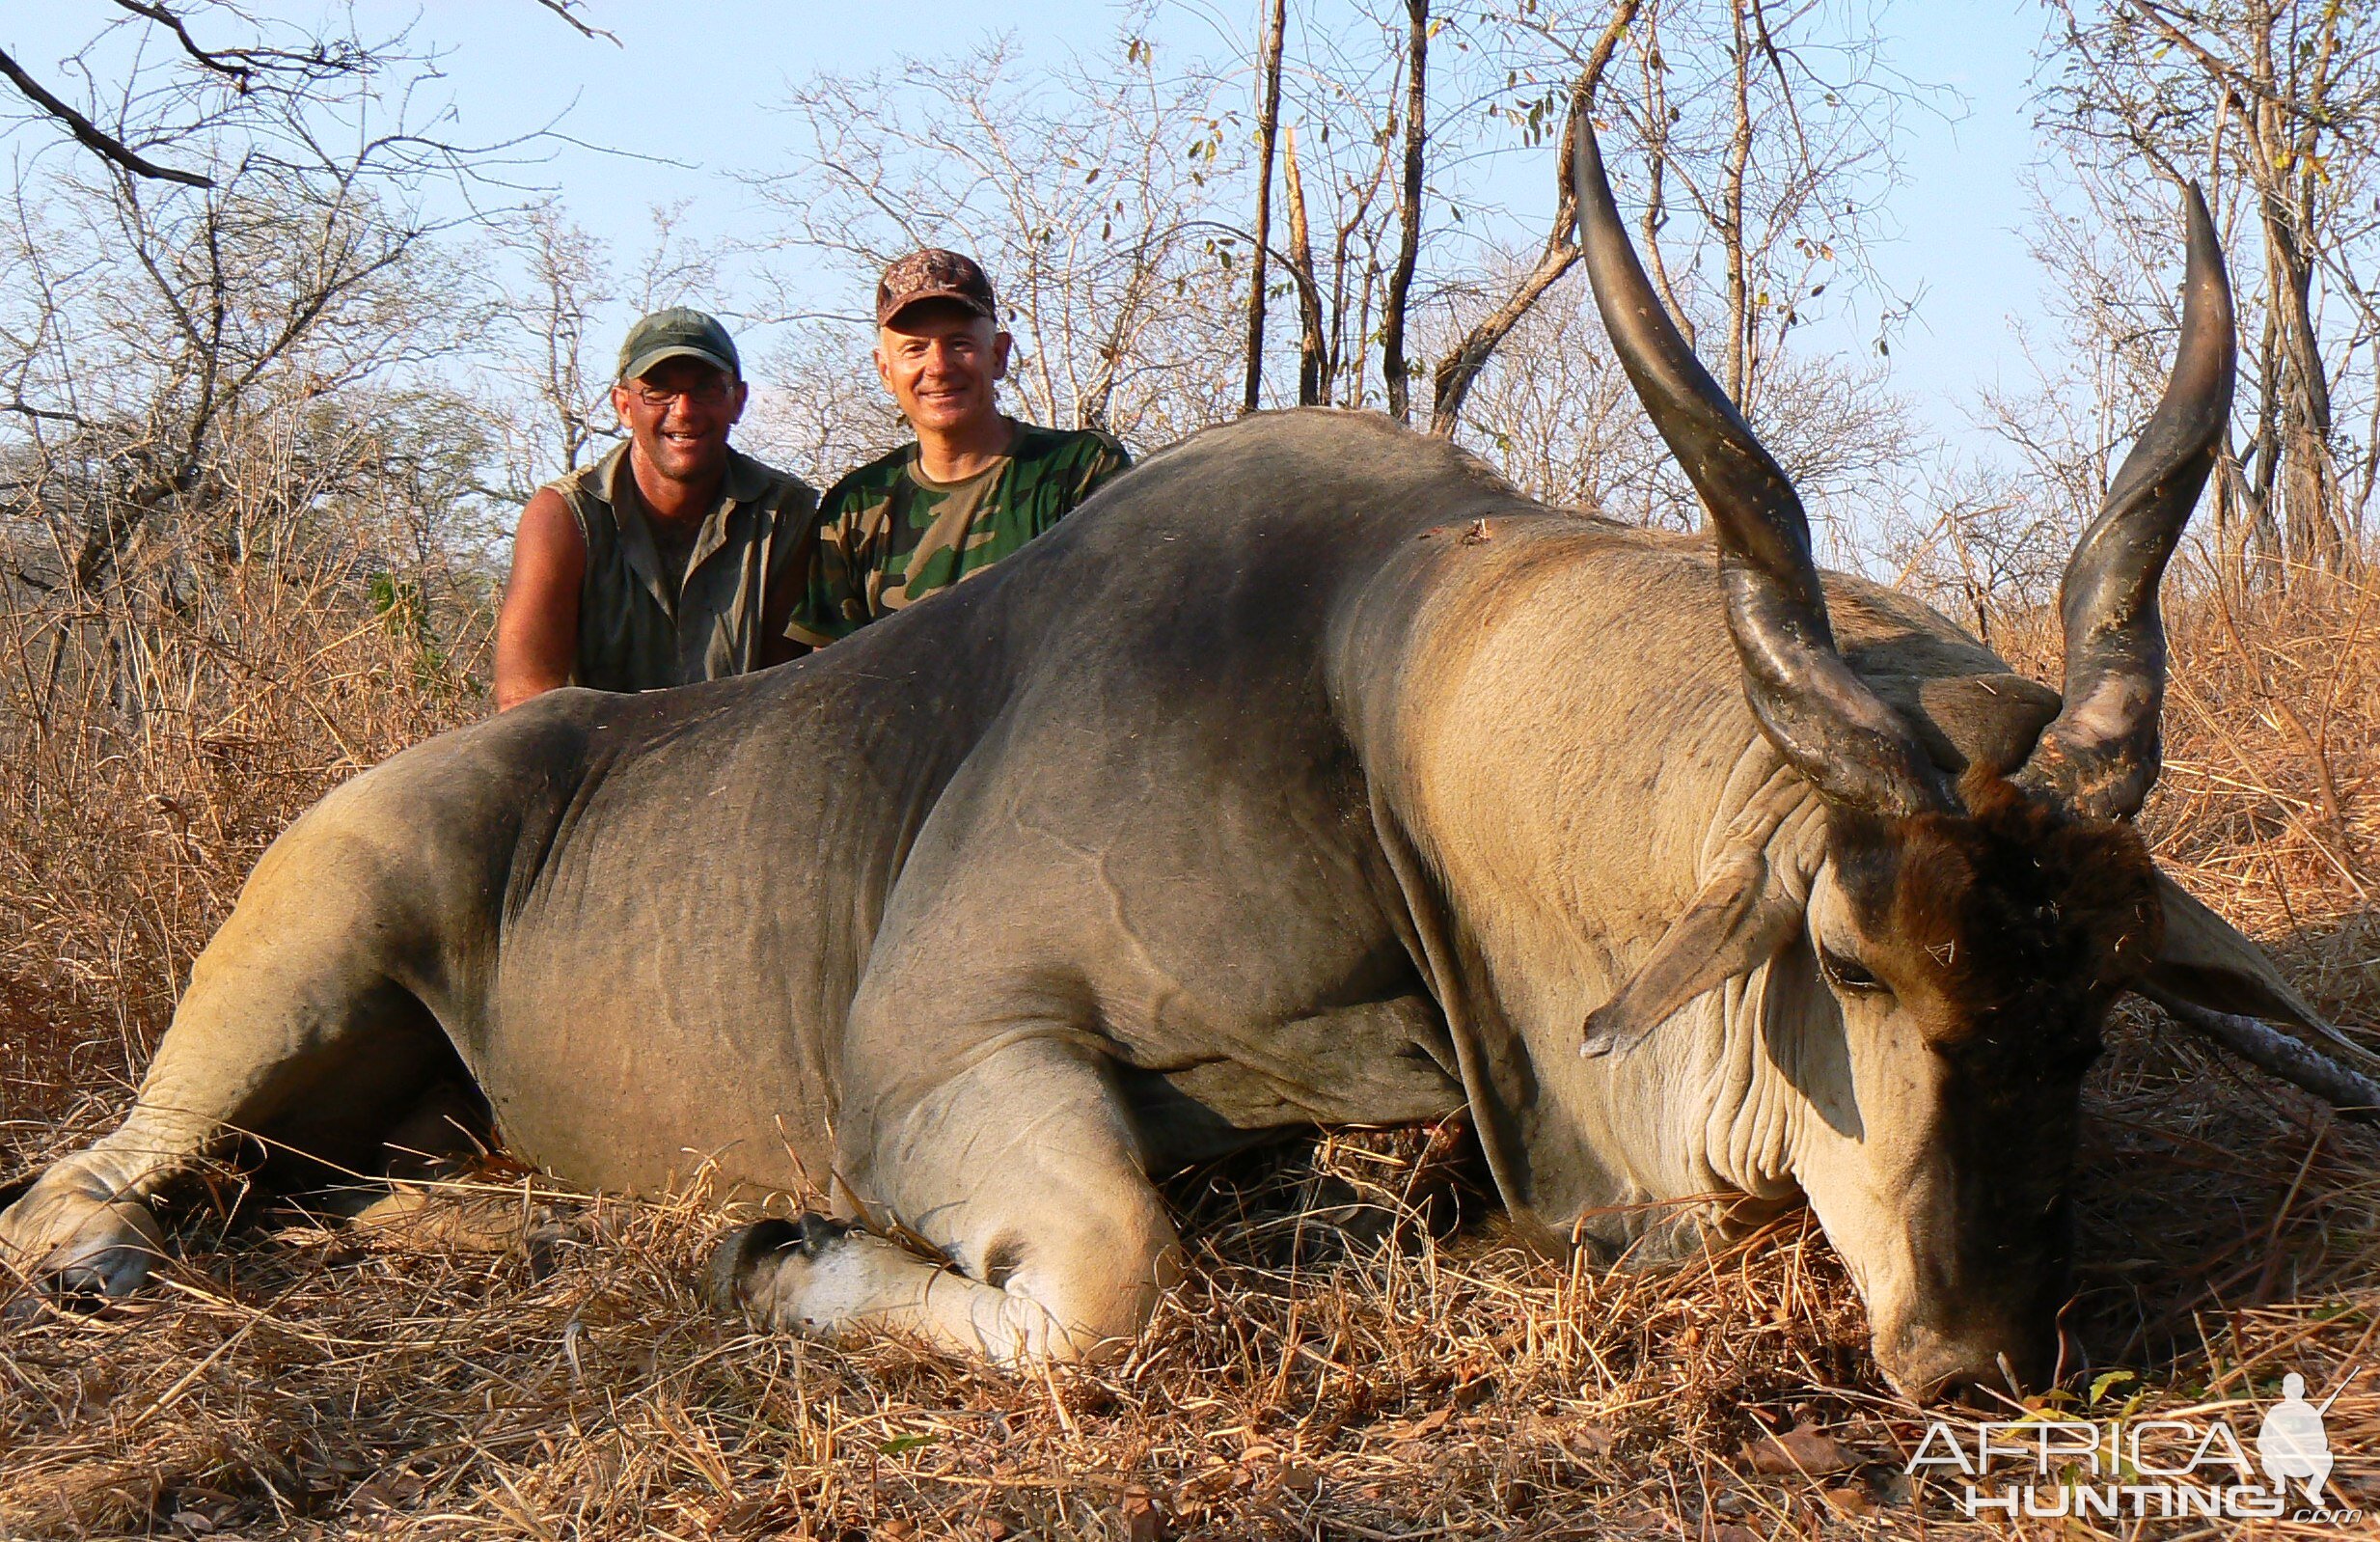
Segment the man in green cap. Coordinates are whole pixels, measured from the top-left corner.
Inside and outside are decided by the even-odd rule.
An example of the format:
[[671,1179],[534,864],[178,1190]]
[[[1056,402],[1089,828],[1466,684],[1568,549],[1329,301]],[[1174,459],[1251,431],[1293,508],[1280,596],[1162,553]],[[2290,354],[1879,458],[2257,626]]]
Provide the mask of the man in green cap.
[[643,317],[627,334],[611,398],[629,438],[605,457],[538,490],[523,512],[498,626],[494,674],[499,711],[566,683],[616,691],[638,691],[723,677],[796,657],[805,647],[787,637],[788,620],[807,575],[818,499],[808,484],[729,449],[728,436],[748,399],[734,344],[717,318],[674,307]]
[[916,438],[838,481],[820,506],[818,555],[789,628],[796,640],[819,648],[989,566],[1051,527],[1130,462],[1123,447],[1104,432],[1044,428],[1009,418],[998,406],[995,385],[1006,372],[1013,339],[999,326],[993,287],[977,263],[955,252],[927,248],[889,264],[878,288],[876,367]]

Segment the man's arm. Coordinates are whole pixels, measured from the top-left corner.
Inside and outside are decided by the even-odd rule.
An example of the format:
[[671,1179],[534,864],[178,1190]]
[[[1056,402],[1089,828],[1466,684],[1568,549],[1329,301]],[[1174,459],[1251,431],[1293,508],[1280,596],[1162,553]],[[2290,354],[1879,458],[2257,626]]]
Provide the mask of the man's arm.
[[769,576],[763,605],[759,666],[764,668],[797,659],[813,650],[811,645],[793,636],[790,626],[817,564],[822,507],[815,491],[797,480],[779,516],[781,531],[799,532],[798,538],[778,547],[783,554]]
[[793,594],[781,631],[790,646],[805,652],[822,649],[857,630],[865,620],[863,614],[856,616],[865,585],[860,576],[868,554],[850,507],[856,498],[848,477],[832,487],[820,504],[814,542],[808,552],[806,580]]
[[562,497],[550,488],[537,491],[524,510],[516,536],[513,561],[498,620],[495,662],[495,693],[499,712],[568,682],[577,658],[580,597],[586,564],[586,540]]
[[1075,495],[1074,503],[1080,504],[1113,477],[1130,468],[1132,457],[1120,442],[1106,434],[1096,434],[1098,448]]
[[796,639],[792,631],[797,604],[803,597],[814,561],[814,554],[806,554],[789,576],[772,588],[766,599],[761,639],[761,667],[767,667],[799,659],[814,649],[811,644]]

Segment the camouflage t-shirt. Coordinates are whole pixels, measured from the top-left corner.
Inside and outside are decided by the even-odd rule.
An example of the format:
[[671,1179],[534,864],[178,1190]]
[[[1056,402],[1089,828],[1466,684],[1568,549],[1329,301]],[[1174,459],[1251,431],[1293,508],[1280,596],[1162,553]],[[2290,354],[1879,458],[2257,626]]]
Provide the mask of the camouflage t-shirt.
[[918,447],[913,442],[843,477],[820,505],[818,548],[807,591],[796,603],[787,636],[814,647],[823,647],[995,564],[1052,527],[1130,461],[1125,450],[1108,435],[1090,430],[1062,430],[1020,424],[1008,454],[976,476],[952,483],[930,482],[917,469]]

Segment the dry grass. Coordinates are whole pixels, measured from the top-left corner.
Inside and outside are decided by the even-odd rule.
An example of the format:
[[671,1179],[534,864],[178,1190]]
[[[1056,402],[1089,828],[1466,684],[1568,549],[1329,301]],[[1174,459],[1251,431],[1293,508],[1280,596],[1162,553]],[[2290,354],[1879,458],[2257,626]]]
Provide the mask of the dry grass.
[[275,835],[332,786],[409,744],[480,714],[481,700],[466,686],[471,666],[485,663],[486,617],[457,604],[437,632],[373,601],[356,563],[336,557],[233,564],[210,572],[193,599],[164,603],[176,585],[169,563],[157,556],[97,596],[0,592],[0,1128],[58,1116],[84,1091],[125,1079],[161,1034],[192,959],[229,913],[240,883]]
[[[1799,1217],[1669,1277],[1564,1268],[1504,1247],[1491,1216],[1440,1239],[1422,1222],[1466,1182],[1459,1131],[1345,1136],[1175,1179],[1194,1267],[1130,1361],[1108,1370],[1014,1379],[881,1338],[835,1349],[750,1334],[702,1310],[695,1289],[716,1223],[697,1201],[651,1207],[544,1192],[520,1176],[482,1179],[479,1203],[539,1222],[535,1245],[494,1254],[243,1211],[204,1196],[178,1217],[185,1259],[166,1286],[94,1320],[44,1313],[0,1330],[0,1535],[524,1537],[965,1536],[1209,1537],[2000,1535],[1898,1476],[1924,1425],[1874,1375],[1858,1303],[1821,1236]],[[2230,1414],[2248,1428],[2292,1368],[2323,1394],[2353,1367],[2366,1371],[2330,1411],[2339,1489],[2370,1510],[2380,1492],[2380,1140],[2141,1015],[2125,1016],[2090,1090],[2081,1294],[2070,1320],[2097,1369],[2125,1368],[2094,1412]],[[2380,856],[2380,604],[2366,586],[2223,610],[2204,598],[2177,625],[2167,783],[2154,813],[2161,855],[2188,884],[2270,942],[2316,1000],[2354,1027],[2380,1024],[2380,931],[2363,866]],[[86,765],[83,795],[108,805],[76,820],[5,806],[9,943],[0,1024],[10,1080],[13,1152],[23,1163],[68,1146],[122,1106],[98,1071],[122,1071],[162,1022],[162,990],[214,920],[258,840],[346,761],[287,716],[234,755],[191,748]],[[1832,1471],[1759,1473],[1746,1442],[1797,1426],[1829,1438],[1791,1447]],[[386,715],[346,737],[362,758],[415,730],[365,690],[336,710]],[[228,833],[185,845],[179,822],[135,812],[161,796],[190,813],[187,829]],[[242,755],[295,770],[254,793]],[[2189,1535],[2184,1523],[2105,1534]],[[2097,1535],[2042,1521],[2025,1535]]]

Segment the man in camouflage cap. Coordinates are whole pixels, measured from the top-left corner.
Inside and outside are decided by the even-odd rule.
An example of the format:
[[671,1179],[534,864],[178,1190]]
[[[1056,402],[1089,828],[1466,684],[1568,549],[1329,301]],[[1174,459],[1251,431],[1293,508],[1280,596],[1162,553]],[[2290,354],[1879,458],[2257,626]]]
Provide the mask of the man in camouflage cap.
[[974,261],[954,252],[927,248],[891,262],[877,289],[875,366],[916,439],[845,476],[830,489],[820,508],[818,559],[789,629],[797,640],[820,647],[990,566],[1054,524],[1129,462],[1123,447],[1103,432],[1054,429],[1020,423],[999,409],[995,385],[1006,373],[1013,339],[999,326],[993,286]]
[[605,457],[540,489],[523,511],[499,621],[495,664],[497,704],[500,711],[564,683],[631,692],[718,678],[796,657],[805,647],[787,637],[787,622],[807,577],[817,499],[808,484],[729,449],[728,435],[748,400],[738,354],[724,325],[703,313],[674,307],[642,318],[627,334],[611,398],[628,439]]

